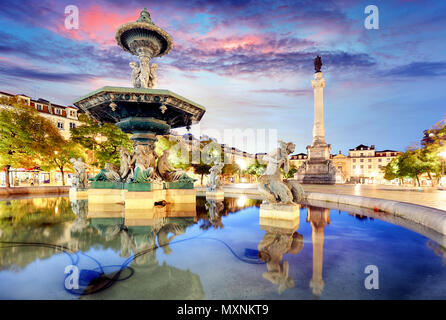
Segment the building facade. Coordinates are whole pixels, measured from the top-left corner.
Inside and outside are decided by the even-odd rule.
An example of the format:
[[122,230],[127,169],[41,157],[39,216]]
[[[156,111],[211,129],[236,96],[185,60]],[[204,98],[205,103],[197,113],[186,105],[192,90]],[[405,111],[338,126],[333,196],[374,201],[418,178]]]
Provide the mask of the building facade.
[[[70,128],[76,127],[81,124],[78,118],[78,114],[79,110],[76,107],[59,105],[43,99],[39,99],[35,100],[25,95],[21,94],[16,95],[9,93],[0,91],[0,98],[15,98],[27,105],[36,109],[39,113],[42,116],[53,122],[54,124],[59,130],[63,138],[68,139],[70,138]],[[12,186],[31,185],[58,185],[62,184],[62,177],[61,173],[55,170],[48,172],[43,171],[38,167],[32,168],[11,168],[9,175],[10,181]],[[0,171],[0,186],[5,186],[5,171]],[[71,184],[71,173],[67,170],[64,179],[67,185]]]
[[16,95],[9,93],[4,92],[0,92],[0,97],[10,98],[14,97],[23,102],[29,106],[34,107],[38,111],[40,115],[48,119],[53,122],[55,126],[59,129],[62,136],[66,139],[70,139],[70,129],[80,125],[78,118],[78,108],[71,106],[64,106],[52,103],[50,101],[39,98],[40,99],[35,100],[25,95],[20,94]]

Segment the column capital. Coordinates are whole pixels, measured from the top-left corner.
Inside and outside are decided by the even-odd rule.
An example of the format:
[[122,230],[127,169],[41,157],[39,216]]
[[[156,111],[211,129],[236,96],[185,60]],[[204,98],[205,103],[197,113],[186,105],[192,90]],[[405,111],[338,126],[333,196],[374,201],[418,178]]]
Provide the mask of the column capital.
[[325,78],[323,78],[323,76],[322,72],[318,72],[314,74],[314,80],[311,80],[312,86],[314,89],[319,88],[324,88],[325,86]]

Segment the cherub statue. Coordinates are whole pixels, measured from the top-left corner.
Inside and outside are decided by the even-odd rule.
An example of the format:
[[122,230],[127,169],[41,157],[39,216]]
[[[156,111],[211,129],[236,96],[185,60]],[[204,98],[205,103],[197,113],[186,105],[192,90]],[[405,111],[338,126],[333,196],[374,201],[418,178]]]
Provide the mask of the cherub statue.
[[220,177],[221,171],[224,165],[224,163],[215,163],[210,170],[209,181],[207,185],[208,189],[208,191],[214,191],[221,188],[221,184]]
[[146,57],[140,59],[140,64],[138,67],[138,63],[133,61],[128,64],[132,69],[132,75],[131,77],[133,86],[136,88],[157,88],[157,77],[156,72],[159,66],[155,63],[152,63],[152,65],[149,65],[149,59]]
[[137,62],[135,62],[133,61],[129,63],[129,65],[132,69],[132,75],[131,77],[134,88],[141,88],[141,83],[140,76],[141,72],[140,67],[139,67]]
[[158,65],[154,63],[153,62],[150,68],[149,77],[148,89],[149,88],[155,89],[157,86],[157,77],[156,72],[158,68]]

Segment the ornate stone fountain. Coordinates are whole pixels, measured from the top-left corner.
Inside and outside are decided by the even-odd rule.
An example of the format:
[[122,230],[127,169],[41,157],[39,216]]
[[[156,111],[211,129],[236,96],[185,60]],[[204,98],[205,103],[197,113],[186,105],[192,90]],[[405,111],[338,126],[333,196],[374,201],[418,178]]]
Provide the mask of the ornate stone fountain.
[[[148,11],[144,8],[137,21],[124,24],[117,29],[115,37],[119,46],[139,58],[139,63],[131,62],[133,88],[123,87],[103,87],[76,100],[74,104],[91,117],[102,123],[116,124],[123,132],[132,134],[133,154],[124,148],[121,149],[121,168],[116,168],[109,163],[92,181],[89,192],[89,205],[96,202],[105,203],[115,203],[124,201],[126,208],[141,209],[152,208],[154,202],[169,199],[173,201],[173,193],[168,190],[177,189],[183,202],[195,201],[195,192],[193,188],[193,180],[183,172],[172,168],[168,162],[168,151],[160,157],[155,154],[154,147],[158,135],[168,134],[172,128],[187,127],[200,121],[206,111],[204,107],[168,90],[155,89],[157,82],[156,71],[158,66],[150,60],[168,54],[172,47],[172,40],[169,34],[154,24]],[[191,189],[188,194],[184,189]],[[178,189],[183,189],[182,194]]]

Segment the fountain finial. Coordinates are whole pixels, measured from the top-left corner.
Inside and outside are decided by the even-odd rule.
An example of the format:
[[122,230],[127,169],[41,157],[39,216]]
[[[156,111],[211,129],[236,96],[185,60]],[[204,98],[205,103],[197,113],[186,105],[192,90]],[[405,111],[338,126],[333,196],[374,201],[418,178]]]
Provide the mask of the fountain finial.
[[145,9],[141,11],[140,16],[137,21],[138,22],[144,22],[152,24],[154,24],[152,20],[151,19],[150,14],[147,9],[148,8],[143,8]]

